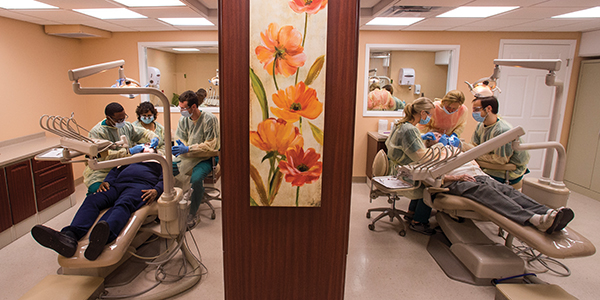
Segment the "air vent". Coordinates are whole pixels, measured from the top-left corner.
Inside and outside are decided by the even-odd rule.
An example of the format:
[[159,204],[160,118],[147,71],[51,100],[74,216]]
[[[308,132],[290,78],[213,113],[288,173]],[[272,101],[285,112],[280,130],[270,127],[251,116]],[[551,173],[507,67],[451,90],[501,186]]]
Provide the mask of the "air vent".
[[428,6],[392,6],[387,10],[380,15],[380,17],[424,17],[429,15],[433,12],[436,13],[440,7]]

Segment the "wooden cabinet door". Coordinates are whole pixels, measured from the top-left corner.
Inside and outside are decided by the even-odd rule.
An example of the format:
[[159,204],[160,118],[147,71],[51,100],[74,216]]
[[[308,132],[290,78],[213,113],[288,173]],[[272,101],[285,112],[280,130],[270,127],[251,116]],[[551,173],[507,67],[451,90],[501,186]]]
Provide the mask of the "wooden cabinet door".
[[5,172],[4,168],[0,168],[0,232],[4,231],[12,226],[12,217],[10,209],[10,205],[9,203],[7,189]]
[[36,197],[37,201],[37,210],[41,211],[56,203],[72,194],[75,190],[74,185],[72,166],[71,164],[64,164],[60,162],[50,161],[41,161],[33,160],[32,165],[34,177]]
[[36,212],[35,199],[31,169],[30,160],[26,160],[6,167],[6,179],[12,216],[12,223],[16,224],[35,214]]

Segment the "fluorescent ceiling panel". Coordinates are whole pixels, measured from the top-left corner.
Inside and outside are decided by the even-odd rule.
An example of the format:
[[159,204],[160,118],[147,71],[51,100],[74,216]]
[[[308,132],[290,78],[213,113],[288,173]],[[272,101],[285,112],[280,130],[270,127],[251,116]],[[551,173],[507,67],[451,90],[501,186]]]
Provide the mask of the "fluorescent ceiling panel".
[[551,17],[554,18],[600,18],[600,6],[599,6],[587,9],[573,12],[560,15]]
[[371,25],[400,26],[405,26],[410,25],[424,19],[425,18],[419,18],[399,17],[377,17],[372,20],[365,25]]
[[199,52],[200,50],[196,48],[173,48],[171,49],[175,51],[186,52]]
[[106,8],[102,9],[74,9],[74,11],[94,17],[100,19],[130,19],[147,18],[147,17],[132,11],[125,8]]
[[454,18],[484,18],[516,9],[519,6],[462,6],[437,16],[437,17]]
[[212,23],[204,18],[159,18],[159,20],[160,20],[175,26],[196,26],[201,25],[199,26],[205,25],[210,26],[215,25]]
[[47,4],[32,0],[0,0],[0,7],[7,9],[58,9],[58,7],[52,6]]
[[170,6],[185,6],[185,4],[180,1],[176,0],[114,0],[114,1],[122,4],[129,7],[149,7]]

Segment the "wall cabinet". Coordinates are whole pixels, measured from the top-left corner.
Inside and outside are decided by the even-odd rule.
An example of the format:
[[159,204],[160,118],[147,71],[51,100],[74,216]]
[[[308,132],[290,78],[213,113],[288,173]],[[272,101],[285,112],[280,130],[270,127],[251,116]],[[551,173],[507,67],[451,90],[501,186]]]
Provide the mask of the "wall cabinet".
[[600,116],[600,96],[597,91],[598,81],[600,77],[600,60],[586,60],[581,62],[580,74],[577,89],[574,109],[567,150],[567,164],[565,174],[565,181],[571,184],[569,188],[600,200],[600,122],[598,122],[598,116]]

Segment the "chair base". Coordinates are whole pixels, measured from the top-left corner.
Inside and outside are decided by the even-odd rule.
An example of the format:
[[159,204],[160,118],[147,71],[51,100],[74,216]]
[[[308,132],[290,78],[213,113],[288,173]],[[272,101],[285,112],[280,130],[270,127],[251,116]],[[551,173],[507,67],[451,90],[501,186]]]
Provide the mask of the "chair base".
[[371,230],[375,230],[375,223],[386,216],[390,218],[390,222],[393,222],[395,218],[399,220],[401,229],[400,228],[399,235],[404,237],[406,234],[406,228],[403,220],[403,216],[409,214],[405,211],[401,210],[395,208],[395,203],[397,198],[391,196],[392,207],[387,207],[368,209],[366,216],[367,218],[371,218],[371,212],[383,212],[377,216],[367,227]]

